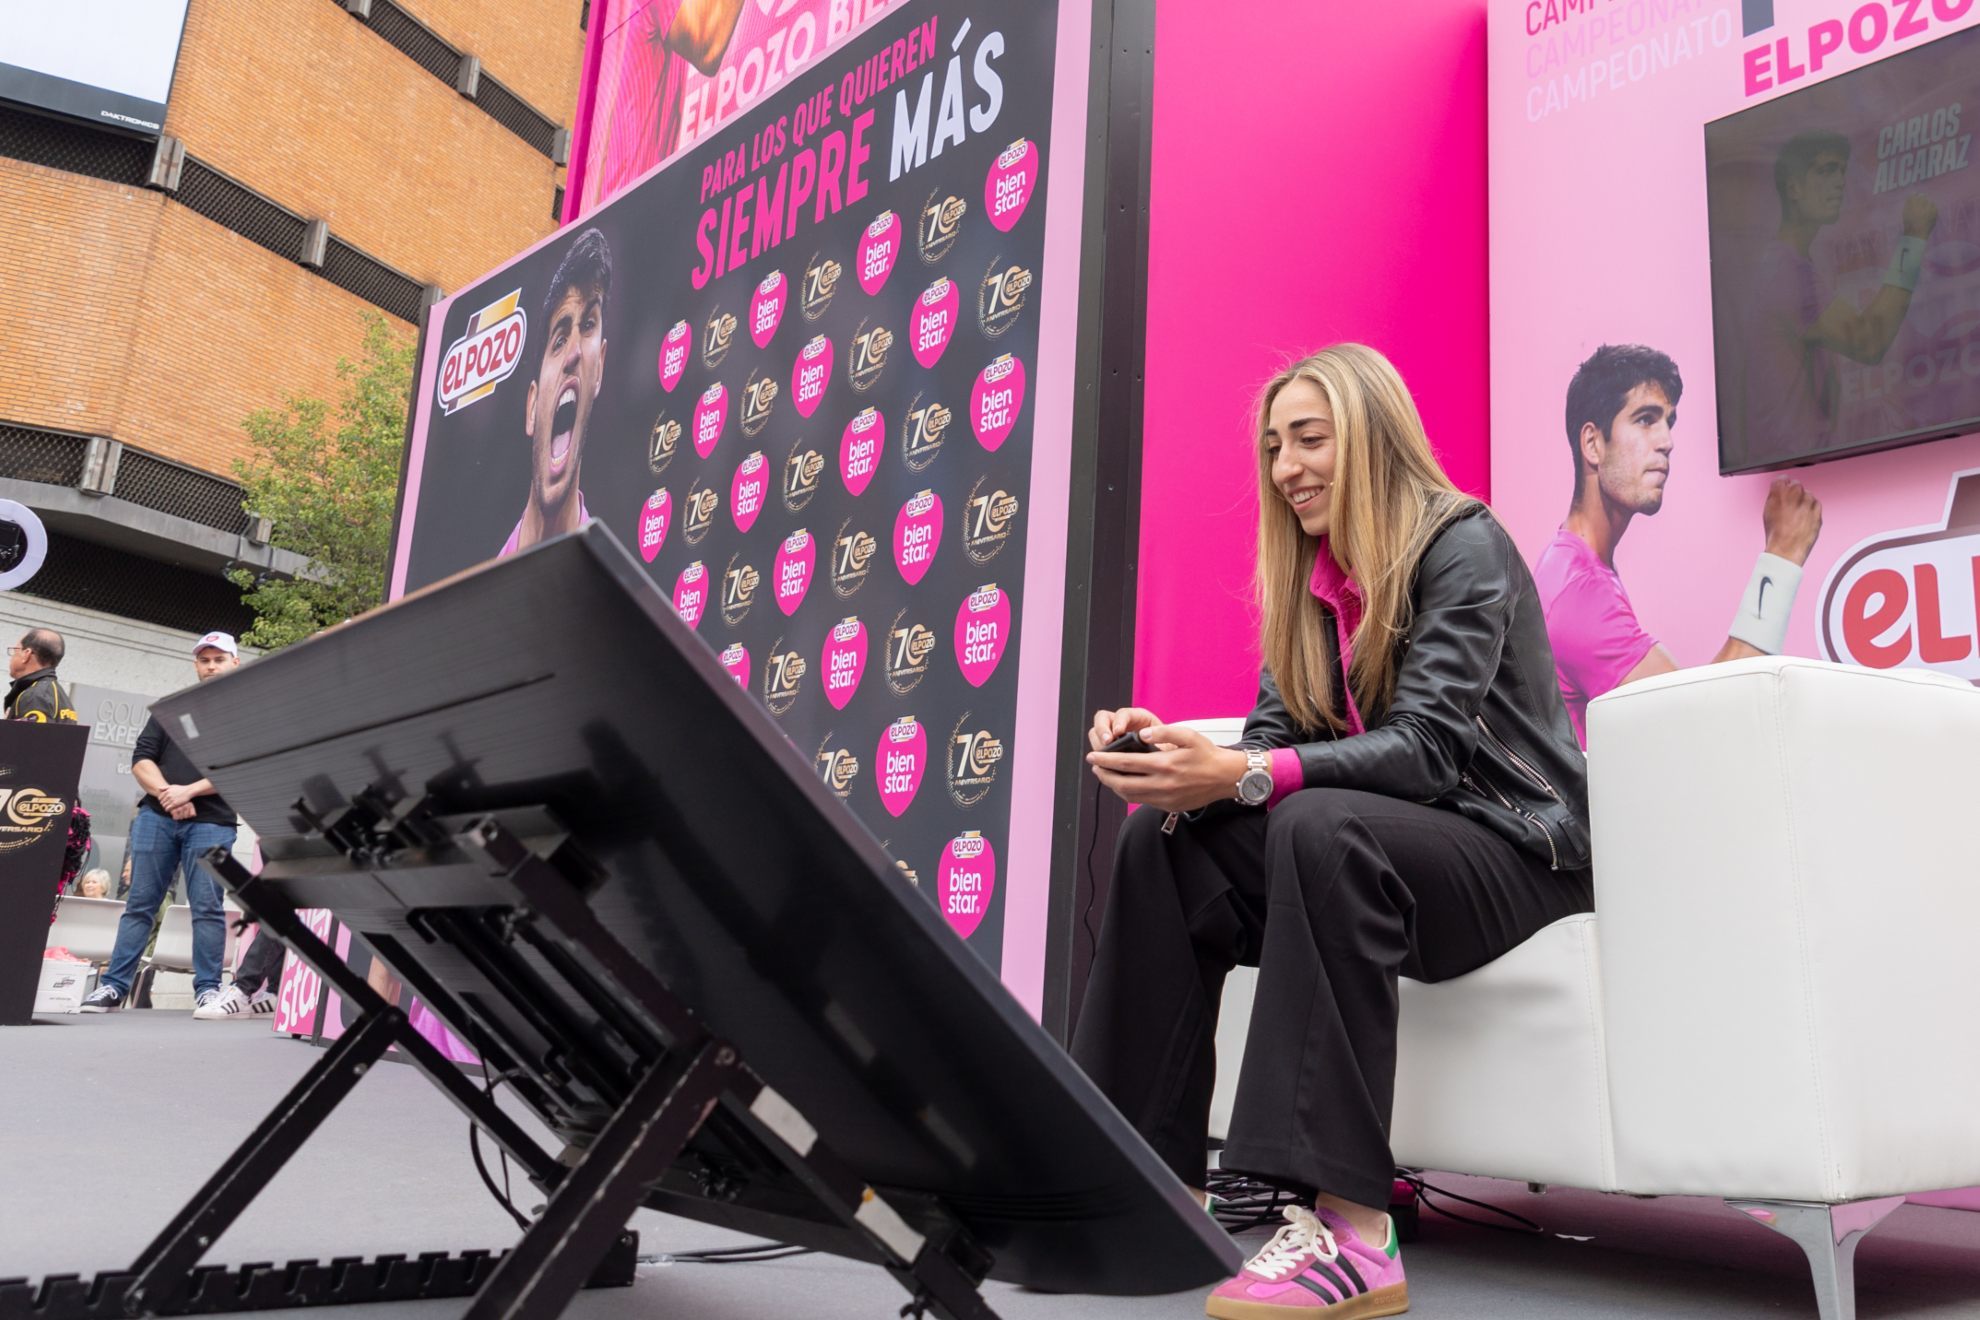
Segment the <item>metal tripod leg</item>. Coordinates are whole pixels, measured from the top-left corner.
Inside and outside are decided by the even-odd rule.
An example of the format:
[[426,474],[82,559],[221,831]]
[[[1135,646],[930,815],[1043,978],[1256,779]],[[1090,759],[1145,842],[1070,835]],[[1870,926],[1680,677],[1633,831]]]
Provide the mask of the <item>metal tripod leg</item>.
[[1902,1196],[1839,1204],[1729,1199],[1725,1204],[1798,1243],[1808,1257],[1816,1293],[1820,1320],[1856,1320],[1854,1257],[1858,1243],[1904,1201]]
[[218,1239],[390,1046],[406,1019],[395,1010],[368,1015],[336,1042],[133,1263],[136,1280],[125,1300],[127,1313],[136,1314],[172,1305],[202,1254]]
[[464,1314],[464,1320],[519,1319],[561,1314],[658,1179],[675,1160],[714,1107],[737,1060],[732,1048],[710,1041],[683,1065],[663,1060],[637,1086],[554,1193],[542,1215],[504,1259]]

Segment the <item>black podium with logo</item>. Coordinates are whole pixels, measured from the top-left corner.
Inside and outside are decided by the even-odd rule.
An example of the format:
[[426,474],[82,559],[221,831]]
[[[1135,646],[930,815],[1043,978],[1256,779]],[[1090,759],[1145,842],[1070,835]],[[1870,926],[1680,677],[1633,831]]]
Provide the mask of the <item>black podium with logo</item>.
[[31,1020],[45,945],[67,843],[69,817],[88,741],[87,727],[0,720],[0,1026],[23,1025]]
[[[1237,1248],[894,865],[609,533],[597,524],[433,587],[153,708],[162,724],[262,836],[265,868],[253,877],[220,850],[207,860],[248,911],[344,994],[355,1023],[129,1270],[75,1283],[72,1306],[23,1285],[14,1300],[42,1316],[174,1313],[472,1292],[468,1316],[551,1316],[625,1247],[627,1217],[643,1206],[879,1264],[909,1291],[907,1314],[990,1318],[978,1284],[991,1277],[1059,1291],[1142,1296],[1207,1285],[1236,1270]],[[196,1262],[371,1065],[395,1045],[548,1195],[542,1213],[504,1257],[389,1259],[223,1271]],[[301,923],[296,908],[332,909],[485,1061],[485,1081],[454,1067]],[[557,1136],[547,1150],[492,1102],[492,1086],[508,1086]]]

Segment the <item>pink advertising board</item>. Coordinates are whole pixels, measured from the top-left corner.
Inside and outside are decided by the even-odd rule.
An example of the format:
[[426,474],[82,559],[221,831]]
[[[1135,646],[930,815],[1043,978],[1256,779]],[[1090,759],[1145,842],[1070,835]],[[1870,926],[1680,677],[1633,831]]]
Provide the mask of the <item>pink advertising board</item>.
[[687,150],[726,123],[750,111],[866,27],[910,0],[742,0],[706,29],[681,20],[682,0],[600,0],[593,10],[567,187],[566,222],[592,210],[664,162]]
[[[1389,355],[1409,383],[1439,457],[1461,488],[1488,496],[1483,0],[1423,0],[1404,9],[1256,0],[1239,23],[1216,5],[1157,5],[1150,198],[1146,365],[1134,699],[1169,720],[1244,714],[1257,694],[1258,654],[1249,591],[1255,547],[1254,399],[1259,385],[1289,359],[1339,340],[1365,341]],[[1397,95],[1398,86],[1437,88],[1435,95]]]
[[[1570,510],[1577,458],[1565,425],[1570,381],[1601,345],[1643,345],[1667,355],[1683,381],[1662,453],[1661,505],[1625,520],[1612,560],[1641,629],[1681,667],[1709,662],[1721,648],[1764,540],[1763,508],[1776,475],[1798,480],[1821,505],[1822,520],[1789,621],[1784,652],[1876,666],[1929,665],[1980,680],[1975,638],[1976,495],[1953,500],[1958,475],[1980,466],[1980,436],[1958,435],[1806,466],[1789,463],[1864,438],[1922,428],[1980,410],[1967,398],[1980,380],[1980,317],[1966,311],[1980,250],[1980,170],[1968,170],[1960,106],[1980,106],[1980,60],[1948,58],[1980,17],[1975,0],[1789,0],[1746,6],[1731,0],[1493,1],[1489,42],[1492,485],[1494,504],[1530,561],[1537,561]],[[1909,228],[1922,231],[1922,257],[1908,277],[1895,271]],[[1778,472],[1720,476],[1723,417],[1727,468],[1773,463]],[[1788,382],[1760,400],[1784,357]],[[1756,448],[1745,432],[1774,428]]]
[[[1579,463],[1615,530],[1612,565],[1641,636],[1606,631],[1608,687],[1654,641],[1680,667],[1708,663],[1723,646],[1760,551],[1770,483],[1781,477],[1801,482],[1823,513],[1786,632],[1784,652],[1875,666],[1927,665],[1980,681],[1974,634],[1980,539],[1980,435],[1960,434],[1824,462],[1796,462],[1881,435],[1951,429],[1980,370],[1975,318],[1962,312],[1980,237],[1980,171],[1969,171],[1963,107],[1980,106],[1980,60],[1945,56],[1980,19],[1975,0],[1491,0],[1489,53],[1492,486],[1494,505],[1530,561],[1537,563],[1570,514]],[[1682,377],[1679,399],[1638,380],[1597,408],[1569,386],[1602,345],[1642,345],[1666,356]],[[1558,657],[1573,650],[1565,608],[1549,607]],[[1980,1208],[1980,1192],[1928,1197],[1935,1204]]]
[[[678,610],[941,914],[1035,1015],[1046,1000],[1054,849],[1054,800],[1080,363],[1099,343],[1084,330],[1082,256],[1100,214],[1086,198],[1094,8],[1090,0],[1005,6],[986,0],[744,0],[729,31],[710,37],[671,0],[605,5],[580,120],[595,136],[577,146],[605,199],[562,231],[434,306],[425,329],[391,578],[395,597],[592,519],[622,535]],[[570,342],[586,356],[579,376],[552,382]],[[776,38],[787,58],[776,78],[755,72]]]

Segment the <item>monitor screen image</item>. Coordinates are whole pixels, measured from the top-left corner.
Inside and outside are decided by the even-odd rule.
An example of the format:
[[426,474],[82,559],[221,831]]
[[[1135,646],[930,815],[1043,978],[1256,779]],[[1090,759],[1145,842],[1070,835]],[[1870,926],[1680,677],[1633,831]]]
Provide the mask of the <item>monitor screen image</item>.
[[11,102],[43,112],[149,136],[160,135],[190,0],[0,0],[0,102]]
[[1980,429],[1980,175],[1971,148],[1980,117],[1980,28],[1971,28],[1707,124],[1705,138],[1721,473],[1786,468]]

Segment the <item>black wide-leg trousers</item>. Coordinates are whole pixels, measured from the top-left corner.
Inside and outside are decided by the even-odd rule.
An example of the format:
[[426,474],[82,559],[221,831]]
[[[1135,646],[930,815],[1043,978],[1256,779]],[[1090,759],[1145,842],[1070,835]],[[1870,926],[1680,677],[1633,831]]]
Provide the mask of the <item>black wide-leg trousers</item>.
[[1214,1030],[1226,973],[1237,963],[1259,967],[1255,1000],[1222,1167],[1307,1193],[1326,1192],[1369,1207],[1388,1205],[1394,1168],[1388,1142],[1395,1074],[1399,975],[1434,983],[1477,969],[1563,916],[1593,909],[1589,871],[1556,872],[1486,827],[1450,811],[1356,790],[1310,789],[1292,794],[1269,811],[1221,807],[1163,834],[1163,811],[1133,812],[1118,842],[1113,884],[1072,1046],[1074,1058],[1187,1186],[1204,1186],[1208,1119],[1216,1069]]

